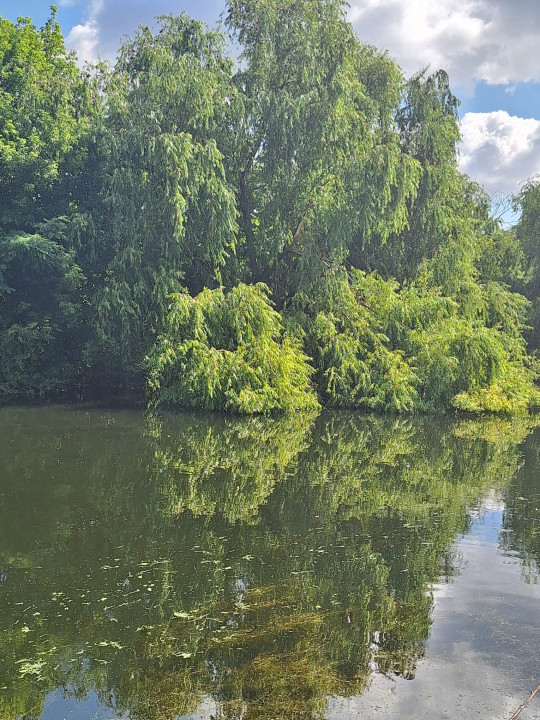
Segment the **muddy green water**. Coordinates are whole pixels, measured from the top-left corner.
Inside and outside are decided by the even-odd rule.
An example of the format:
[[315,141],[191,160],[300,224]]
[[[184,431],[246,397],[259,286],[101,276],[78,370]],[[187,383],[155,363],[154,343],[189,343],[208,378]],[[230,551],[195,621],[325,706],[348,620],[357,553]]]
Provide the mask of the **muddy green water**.
[[[0,409],[0,720],[200,720],[407,718],[508,720],[540,683],[540,476],[540,433],[531,420],[461,420],[380,418],[344,413],[286,419],[231,419],[192,415],[153,417],[137,412],[92,408]],[[540,719],[540,693],[523,708],[520,720]]]

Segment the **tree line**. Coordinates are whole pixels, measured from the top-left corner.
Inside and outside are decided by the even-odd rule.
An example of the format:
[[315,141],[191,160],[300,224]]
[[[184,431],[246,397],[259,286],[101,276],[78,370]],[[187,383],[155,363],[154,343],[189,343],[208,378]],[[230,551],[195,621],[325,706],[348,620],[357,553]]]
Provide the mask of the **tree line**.
[[[539,342],[539,184],[530,181],[516,200],[523,212],[516,228],[508,232],[490,215],[490,201],[484,190],[457,170],[458,103],[445,72],[421,70],[408,80],[390,56],[358,40],[339,0],[228,0],[222,33],[184,15],[159,17],[155,31],[143,26],[120,47],[114,67],[102,62],[81,70],[66,49],[53,6],[46,26],[37,30],[28,18],[0,22],[0,401],[5,403],[111,393],[128,388],[147,393],[148,403],[245,413],[286,412],[323,405],[399,412],[421,410],[517,411],[538,403],[534,354]],[[239,48],[240,58],[232,60],[230,47]]]

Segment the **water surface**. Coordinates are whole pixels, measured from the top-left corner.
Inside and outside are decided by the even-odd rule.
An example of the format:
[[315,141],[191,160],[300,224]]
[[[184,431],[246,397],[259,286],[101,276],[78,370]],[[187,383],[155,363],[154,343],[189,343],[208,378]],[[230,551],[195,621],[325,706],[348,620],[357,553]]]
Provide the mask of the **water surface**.
[[[178,718],[341,718],[508,718],[540,682],[536,648],[540,646],[538,564],[540,556],[540,484],[537,473],[540,438],[529,420],[408,420],[341,413],[283,419],[233,419],[195,415],[153,417],[137,412],[85,408],[0,409],[0,717],[9,720],[172,720]],[[540,718],[539,696],[523,709],[522,718]]]

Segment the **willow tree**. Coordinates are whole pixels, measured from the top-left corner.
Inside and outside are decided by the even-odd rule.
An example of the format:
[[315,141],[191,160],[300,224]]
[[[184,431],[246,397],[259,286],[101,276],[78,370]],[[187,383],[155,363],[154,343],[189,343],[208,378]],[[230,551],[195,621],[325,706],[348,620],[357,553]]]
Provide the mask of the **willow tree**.
[[356,253],[351,259],[354,264],[363,269],[374,270],[401,280],[414,277],[422,260],[431,256],[451,232],[455,211],[454,205],[461,192],[457,169],[457,144],[460,137],[458,121],[459,100],[452,94],[446,72],[440,70],[430,75],[424,70],[412,76],[404,87],[401,101],[396,107],[395,120],[403,153],[417,161],[421,169],[417,194],[407,202],[407,224],[396,233],[390,233],[381,238],[372,238],[359,237]]
[[516,229],[516,235],[524,254],[526,272],[520,287],[532,303],[532,310],[531,319],[532,331],[529,337],[529,341],[532,347],[536,349],[540,346],[540,176],[537,176],[524,185],[516,200],[516,206],[521,209],[521,216]]
[[206,289],[194,299],[185,293],[171,296],[171,308],[167,318],[166,332],[161,335],[148,360],[148,383],[153,403],[211,410],[222,410],[245,414],[315,410],[319,407],[310,382],[313,371],[297,342],[284,334],[280,316],[271,306],[265,285],[260,284],[249,286],[240,284],[225,295],[222,288],[212,290]]
[[400,97],[402,77],[397,65],[382,53],[360,43],[346,17],[342,0],[229,0],[226,21],[229,30],[242,49],[241,66],[234,79],[242,109],[234,128],[234,167],[231,175],[236,186],[240,225],[237,268],[242,278],[251,282],[264,281],[271,287],[279,307],[307,281],[322,277],[328,268],[342,263],[357,232],[369,236],[377,230],[380,236],[400,230],[406,221],[405,200],[414,194],[419,164],[402,153],[393,118]]
[[110,236],[109,261],[105,271],[105,284],[97,299],[102,344],[126,369],[137,370],[162,324],[170,293],[181,289],[186,270],[190,271],[189,282],[193,289],[212,281],[215,269],[222,265],[228,251],[233,247],[236,228],[234,198],[225,178],[223,159],[216,139],[227,112],[231,91],[231,62],[223,57],[224,40],[220,34],[205,31],[203,24],[182,15],[178,17],[161,17],[156,35],[144,26],[122,46],[117,64],[106,84],[108,109],[104,145],[106,164],[103,197],[106,209],[103,223]]

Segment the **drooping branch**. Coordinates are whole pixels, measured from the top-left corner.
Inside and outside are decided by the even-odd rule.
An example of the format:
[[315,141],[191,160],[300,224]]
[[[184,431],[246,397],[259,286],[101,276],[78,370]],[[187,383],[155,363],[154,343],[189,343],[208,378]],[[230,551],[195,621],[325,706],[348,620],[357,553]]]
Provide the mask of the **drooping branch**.
[[251,273],[251,280],[253,283],[257,282],[259,273],[258,269],[255,245],[255,236],[252,225],[251,210],[250,206],[246,180],[246,173],[245,171],[240,175],[239,188],[239,205],[246,241]]

